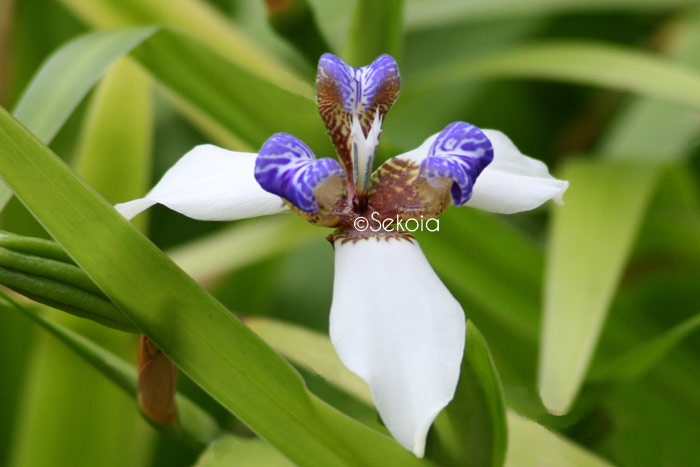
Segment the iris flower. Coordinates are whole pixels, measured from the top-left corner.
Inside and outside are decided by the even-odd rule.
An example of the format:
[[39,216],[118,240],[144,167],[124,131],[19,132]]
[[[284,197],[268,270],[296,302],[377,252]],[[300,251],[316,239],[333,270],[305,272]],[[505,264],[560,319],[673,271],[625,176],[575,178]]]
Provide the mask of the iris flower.
[[382,421],[398,442],[419,457],[423,456],[427,433],[436,416],[455,395],[465,343],[465,317],[462,307],[438,278],[412,235],[395,227],[405,220],[435,219],[451,204],[507,214],[534,209],[550,199],[559,202],[569,183],[552,178],[545,164],[522,154],[504,134],[462,122],[452,123],[410,152],[393,157],[372,172],[383,121],[399,94],[401,79],[395,59],[385,54],[366,67],[353,68],[331,53],[320,57],[316,82],[318,107],[339,157],[317,159],[309,147],[292,135],[281,133],[271,136],[257,153],[232,152],[212,145],[199,145],[182,157],[144,198],[117,205],[117,209],[129,219],[157,202],[194,219],[224,221],[273,214],[289,208],[313,224],[335,229],[329,237],[335,251],[335,272],[330,319],[330,337],[342,363],[368,383]]

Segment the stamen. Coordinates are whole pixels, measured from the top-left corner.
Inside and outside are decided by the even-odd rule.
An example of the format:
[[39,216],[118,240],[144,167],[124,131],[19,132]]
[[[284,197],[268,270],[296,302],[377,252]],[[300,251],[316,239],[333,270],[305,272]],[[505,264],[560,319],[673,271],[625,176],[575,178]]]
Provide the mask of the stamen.
[[379,141],[379,136],[381,132],[382,120],[378,111],[376,114],[367,136],[365,136],[359,119],[357,115],[352,115],[351,130],[353,160],[353,177],[357,189],[359,193],[366,193],[369,187],[369,182],[373,167],[376,151]]

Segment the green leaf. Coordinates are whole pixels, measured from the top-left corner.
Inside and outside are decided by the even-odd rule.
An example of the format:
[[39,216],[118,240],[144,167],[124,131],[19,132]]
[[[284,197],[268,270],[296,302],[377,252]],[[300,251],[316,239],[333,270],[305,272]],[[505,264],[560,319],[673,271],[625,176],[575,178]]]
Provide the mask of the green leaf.
[[[25,392],[16,427],[12,455],[17,465],[44,465],[51,463],[70,465],[106,465],[124,463],[141,463],[150,455],[154,441],[153,432],[137,413],[130,409],[134,402],[122,394],[110,383],[95,377],[95,370],[79,360],[69,351],[47,336],[41,334],[33,345],[26,380],[22,386]],[[72,41],[54,52],[39,70],[25,91],[16,108],[16,115],[47,145],[88,91],[114,62],[141,41],[150,36],[155,28],[140,28],[135,30],[89,34]],[[87,326],[84,321],[72,320],[62,315],[60,319],[76,329],[102,339],[111,349],[124,353],[132,348],[131,335],[110,335],[105,329]],[[80,381],[80,400],[67,406],[64,401],[76,398],[75,383]],[[109,302],[105,302],[104,308],[115,308]],[[7,198],[0,198],[0,205],[4,204]],[[72,424],[66,425],[66,419],[72,420]],[[113,423],[103,424],[105,418]]]
[[402,34],[403,0],[358,0],[356,4],[352,22],[343,52],[343,57],[350,65],[358,67],[367,65],[381,54],[398,55]]
[[[465,360],[456,398],[438,418],[435,425],[438,441],[465,456],[457,459],[443,455],[437,460],[439,465],[502,465],[506,439],[504,412],[497,376],[491,362],[486,345],[475,326],[469,323]],[[363,381],[344,367],[337,356],[327,336],[289,324],[266,318],[246,318],[246,323],[258,334],[289,359],[299,365],[319,374],[322,378],[367,404],[371,404],[371,395],[369,389]],[[543,427],[512,412],[507,413],[508,446],[505,465],[516,467],[524,466],[559,465],[561,459],[570,459],[575,465],[588,466],[608,466],[609,464],[564,438],[549,431]],[[493,422],[491,444],[482,437],[487,431],[476,420],[488,424]],[[436,444],[432,441],[427,449],[434,449]],[[428,455],[435,455],[429,450]]]
[[257,439],[245,439],[234,437],[225,437],[214,442],[201,456],[196,463],[196,467],[225,467],[234,465],[240,467],[290,467],[295,465],[288,460],[272,447],[261,440]]
[[[135,407],[138,396],[137,371],[135,366],[127,362],[80,334],[48,318],[37,310],[22,306],[0,291],[0,300],[5,302],[4,306],[19,311],[52,334],[129,396],[133,399]],[[183,441],[200,448],[206,445],[220,435],[220,429],[216,421],[207,413],[183,395],[177,393],[176,400],[178,411],[178,420],[175,426],[170,427],[154,426],[160,430],[178,437]]]
[[[15,116],[44,142],[49,142],[87,92],[111,65],[141,42],[147,41],[133,53],[151,73],[184,100],[179,103],[193,119],[214,133],[222,134],[219,140],[229,141],[239,140],[238,149],[258,148],[273,132],[284,131],[295,134],[320,153],[333,153],[313,100],[286,91],[275,85],[276,81],[263,78],[214,51],[198,41],[178,32],[149,27],[88,34],[72,41],[53,55],[42,67],[28,87],[15,112]],[[133,123],[131,132],[144,131],[133,118],[126,121]],[[135,186],[143,183],[139,175],[131,178]],[[107,144],[103,138],[94,137],[93,142]],[[8,200],[0,197],[0,205]],[[92,118],[98,118],[93,112]]]
[[70,257],[59,245],[52,241],[45,239],[21,236],[0,231],[0,246],[7,249],[20,253],[46,258],[70,264],[74,264]]
[[252,147],[257,148],[273,133],[283,131],[299,137],[320,154],[332,154],[332,148],[313,100],[286,91],[228,60],[201,43],[177,31],[161,29],[133,52],[134,57],[162,83],[230,132]]
[[543,325],[540,350],[539,387],[543,403],[552,413],[563,414],[568,411],[579,390],[603,325],[612,298],[660,172],[660,167],[597,161],[591,162],[580,161],[567,166],[561,177],[570,181],[570,187],[565,196],[565,205],[554,209],[548,248]]
[[328,336],[302,327],[268,318],[250,317],[244,321],[254,332],[260,336],[276,350],[295,363],[305,367],[331,382],[365,403],[372,405],[372,398],[370,390],[367,384],[344,366],[337,355],[333,346]]
[[[62,310],[79,317],[89,319],[108,327],[124,331],[137,332],[136,327],[125,319],[119,310],[100,294],[93,293],[72,284],[15,269],[0,266],[0,283],[6,287],[19,293],[33,300]],[[61,273],[58,267],[40,259],[22,258],[22,262],[32,262],[40,265],[51,274]],[[16,263],[17,259],[11,257],[12,252],[0,248],[0,255],[1,261],[5,262],[9,259]],[[79,268],[73,267],[79,272]]]
[[294,47],[300,53],[305,56],[309,63],[316,63],[322,54],[332,51],[320,31],[312,9],[307,0],[292,0],[285,2],[267,2],[267,15],[270,26]]
[[[37,466],[54,465],[98,465],[106,467],[145,462],[153,448],[155,440],[154,432],[135,409],[134,399],[100,373],[93,365],[83,360],[53,336],[45,333],[35,333],[21,386],[22,399],[18,406],[9,455],[9,465]],[[116,332],[82,319],[78,319],[56,311],[47,315],[54,321],[69,326],[83,334],[89,333],[115,352],[126,355],[133,349],[132,335]],[[8,310],[16,315],[16,310]]]
[[83,35],[63,46],[48,58],[31,81],[14,110],[13,115],[28,128],[44,143],[49,143],[77,105],[114,62],[150,36],[157,30],[153,27],[145,27],[118,31],[100,32]]
[[700,74],[676,64],[665,58],[618,46],[601,43],[578,41],[561,41],[529,45],[504,52],[499,52],[479,59],[442,66],[425,73],[420,80],[422,86],[436,87],[473,78],[519,78],[548,80],[595,86],[658,97],[700,110]]
[[310,459],[322,459],[325,465],[363,464],[378,465],[401,462],[407,465],[417,465],[421,462],[393,441],[342,415],[307,392],[300,377],[289,365],[141,235],[110,205],[70,172],[63,163],[5,112],[0,110],[0,174],[24,204],[114,303],[142,329],[169,358],[224,406],[292,460],[305,463]]
[[407,0],[406,11],[406,18],[407,26],[413,29],[435,28],[447,26],[458,22],[470,22],[494,19],[510,18],[516,16],[550,15],[568,13],[619,11],[631,11],[637,13],[644,11],[669,10],[688,5],[695,5],[694,0],[541,0],[535,1],[503,0],[473,0],[461,2],[456,2],[452,0]]
[[60,324],[54,322],[34,308],[22,306],[0,291],[0,298],[6,308],[13,309],[22,313],[47,330],[87,361],[94,366],[121,389],[132,396],[136,396],[138,392],[136,368],[110,352],[94,343],[80,334]]
[[0,211],[4,208],[11,198],[12,196],[12,191],[5,185],[0,183]]
[[666,332],[635,348],[611,360],[606,361],[599,366],[592,368],[589,380],[594,382],[614,380],[619,381],[628,381],[636,379],[642,376],[662,360],[687,337],[700,327],[700,313],[675,326]]
[[[697,240],[700,236],[700,210],[696,207],[686,207],[666,202],[655,209],[651,208],[641,236],[635,252],[644,258],[664,256],[669,260],[684,264],[700,264],[700,244]],[[665,184],[664,188],[673,182],[679,184],[685,180],[679,176],[663,178],[660,185]],[[677,168],[677,175],[689,174],[683,166]]]
[[[333,151],[313,101],[286,91],[233,63],[197,41],[180,33],[149,27],[87,34],[73,41],[60,49],[44,64],[26,90],[15,111],[15,116],[44,142],[48,143],[92,86],[113,63],[144,40],[148,43],[134,52],[148,70],[178,94],[191,107],[188,113],[209,128],[216,127],[216,131],[225,133],[221,139],[229,141],[237,135],[244,135],[241,140],[246,149],[259,147],[271,134],[280,131],[290,132],[301,138],[320,153],[329,153]],[[83,145],[108,145],[104,135],[96,135],[91,141],[84,141]],[[0,188],[0,208],[10,199],[6,188]],[[143,175],[127,177],[134,186],[143,184]],[[131,117],[131,133],[145,130]],[[143,146],[130,154],[132,163],[144,150]],[[120,80],[114,80],[114,86],[127,85]],[[115,164],[123,158],[112,158]],[[84,147],[83,151],[90,151],[90,147]],[[92,118],[98,118],[93,110]]]
[[[438,417],[434,425],[437,435],[429,440],[426,457],[442,465],[499,466],[503,464],[507,436],[506,431],[505,408],[500,384],[487,345],[473,323],[468,321],[465,353],[454,399]],[[343,366],[327,336],[293,325],[264,318],[247,318],[246,323],[277,350],[294,362],[314,372],[365,403],[372,404],[371,394],[366,383]]]
[[[150,180],[150,141],[151,135],[150,78],[134,64],[123,59],[110,69],[93,98],[85,121],[77,164],[79,173],[112,203],[142,197]],[[81,317],[92,319],[104,325],[134,332],[136,328],[102,293],[79,267],[73,263],[58,246],[47,241],[0,234],[0,281],[8,287],[37,301]],[[125,180],[121,180],[113,175],[121,173]],[[114,122],[119,120],[122,124],[115,126]]]
[[439,442],[435,445],[428,445],[428,457],[436,460],[439,465],[482,466],[500,466],[504,463],[507,441],[506,414],[501,385],[487,345],[479,331],[471,321],[467,321],[467,335],[465,352],[460,374],[460,379],[454,398],[437,418],[434,426]]
[[[655,160],[673,161],[688,157],[696,146],[696,139],[700,131],[700,121],[697,117],[697,111],[684,104],[669,102],[659,98],[637,97],[621,110],[606,132],[597,148],[597,153],[616,159]],[[700,47],[700,16],[696,13],[684,16],[674,22],[669,30],[673,31],[667,42],[668,55],[676,62],[696,70],[700,69],[700,56],[697,52]],[[664,134],[665,138],[659,138],[658,134]]]
[[426,233],[417,237],[433,267],[463,306],[468,319],[478,324],[480,330],[487,338],[506,393],[509,405],[532,418],[547,414],[536,392],[536,344],[539,334],[542,281],[544,266],[542,247],[520,229],[508,224],[505,217],[470,209],[449,209],[440,218],[441,225],[440,234]]
[[540,278],[543,267],[542,250],[535,242],[521,231],[506,223],[503,217],[471,209],[449,209],[440,219],[442,229],[439,235],[427,233],[417,236],[428,257],[438,273],[451,285],[469,296],[471,300],[488,309],[492,316],[504,325],[534,339],[537,335],[537,314],[539,307]]
[[[40,239],[22,237],[0,232],[0,266],[22,272],[31,275],[57,280],[99,295],[100,291],[78,267],[70,261],[55,260],[50,257],[44,257],[41,250],[33,251],[27,246],[34,242],[39,243]],[[17,250],[11,245],[16,245],[26,238],[25,244]]]
[[111,203],[115,204],[143,196],[149,188],[150,181],[152,134],[153,128],[151,102],[151,84],[148,75],[135,64],[127,59],[122,59],[114,65],[97,88],[85,118],[75,169],[88,183],[94,187]]
[[328,39],[331,47],[330,51],[337,50],[341,50],[345,43],[356,3],[354,2],[319,0],[307,0],[312,8],[319,21],[319,27],[324,36]]
[[[624,161],[619,163],[622,167],[641,160],[660,161],[678,159],[690,155],[699,126],[694,112],[681,105],[664,101],[658,98],[637,98],[624,110],[598,150],[607,160]],[[695,256],[697,241],[693,241],[693,232],[697,229],[687,211],[674,209],[666,212],[653,208],[648,215],[652,222],[646,222],[646,239],[656,234],[656,242],[665,246],[662,255],[677,250],[679,257]],[[600,270],[588,270],[588,276],[598,275],[601,284],[606,280],[617,282],[629,251],[629,241],[616,251],[614,256],[605,259],[612,248],[600,233],[596,223],[582,228],[580,236],[599,238],[604,248],[578,245],[579,251],[587,251],[588,263],[598,261]],[[635,358],[633,352],[593,368],[591,378],[598,381],[603,370],[609,377],[614,373],[622,377],[640,373],[660,357],[663,349],[673,341],[674,337],[659,337],[658,343],[639,347],[639,366],[627,360],[629,373],[621,367],[627,358]],[[621,214],[613,224],[617,235],[636,230],[639,219],[634,218],[636,210],[645,210],[644,206],[657,176],[653,174],[635,179],[636,171],[625,174],[626,185],[638,183],[636,199],[627,195],[626,207],[621,203],[617,208]],[[696,51],[700,43],[697,16],[690,16],[675,24],[669,45],[673,58],[695,68],[699,64]],[[588,218],[578,220],[582,223],[610,215],[610,201],[596,202],[591,199],[586,209],[579,214]],[[599,315],[601,308],[590,310],[578,309],[582,315],[588,313],[590,321],[605,320],[605,310]],[[562,335],[559,340],[560,350],[552,349],[552,353],[562,352],[566,354],[576,351],[563,342],[567,338]],[[571,190],[565,196],[564,210],[569,209],[571,192],[575,194],[578,183],[572,180]],[[665,181],[678,188],[684,180],[676,177]],[[588,339],[594,344],[597,339],[598,330],[592,329]],[[604,310],[608,307],[610,298],[597,304]],[[654,135],[663,134],[665,143],[661,145]],[[587,362],[591,356],[581,354],[581,359]],[[562,295],[567,293],[551,291],[552,295]],[[620,193],[626,190],[618,183]],[[602,181],[595,189],[605,186]],[[685,328],[680,324],[678,332]],[[669,331],[669,336],[675,335],[673,331]],[[568,356],[573,363],[573,355]],[[587,297],[593,301],[596,297]],[[551,329],[552,334],[558,330]]]
[[[119,329],[135,331],[134,325],[117,309],[108,300],[89,278],[55,242],[44,239],[20,236],[0,231],[0,283],[34,300],[78,316],[92,319],[105,325]],[[321,232],[318,228],[294,216],[281,215],[240,221],[231,226],[187,243],[167,252],[168,256],[198,282],[210,287],[227,274],[280,253],[318,239]]]
[[[99,79],[114,62],[152,34],[156,29],[151,27],[118,31],[94,33],[82,36],[61,47],[47,59],[27,87],[13,112],[14,116],[36,135],[43,143],[49,143],[78,104]],[[11,197],[10,189],[0,184],[0,211]]]
[[181,30],[203,42],[217,52],[246,70],[296,94],[311,98],[313,94],[311,87],[292,72],[284,63],[256,44],[255,40],[247,35],[227,18],[205,2],[194,0],[181,0],[175,3],[169,0],[150,0],[146,2],[139,0],[61,0],[61,3],[86,23],[98,29],[112,29],[157,24]]
[[550,431],[541,425],[510,412],[508,416],[508,424],[510,436],[505,466],[510,467],[539,467],[544,466],[567,465],[579,467],[610,467],[611,464],[561,436]]
[[323,234],[322,230],[295,216],[280,215],[236,222],[234,225],[192,241],[167,251],[168,256],[180,267],[200,283],[210,284],[220,278],[225,274],[283,252],[291,250],[319,238]]

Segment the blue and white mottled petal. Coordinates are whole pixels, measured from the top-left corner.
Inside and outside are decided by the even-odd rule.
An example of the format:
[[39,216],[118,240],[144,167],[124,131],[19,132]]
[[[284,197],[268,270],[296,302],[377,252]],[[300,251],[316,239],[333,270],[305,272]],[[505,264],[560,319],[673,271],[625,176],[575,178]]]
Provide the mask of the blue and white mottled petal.
[[[318,68],[319,80],[327,80],[338,90],[342,105],[347,113],[353,115],[358,115],[363,113],[371,107],[378,104],[374,99],[378,98],[383,88],[389,85],[397,94],[400,83],[400,74],[395,60],[390,55],[381,55],[372,64],[358,68],[347,65],[343,60],[332,54],[326,53],[320,58]],[[390,106],[396,96],[392,95],[392,101],[385,103]]]
[[[509,138],[498,130],[483,129],[482,131],[490,141],[494,152],[493,160],[481,173],[474,184],[471,197],[465,205],[492,212],[504,214],[511,214],[535,209],[549,200],[562,205],[562,197],[570,183],[557,179],[550,174],[546,164],[538,160],[522,154]],[[394,158],[400,160],[421,164],[428,156],[433,145],[440,134],[434,134],[417,148]]]
[[298,138],[285,133],[279,133],[272,136],[263,144],[255,163],[255,179],[264,190],[284,198],[302,211],[311,213],[316,212],[319,208],[315,192],[322,184],[332,177],[344,177],[344,172],[338,161],[328,158],[316,159],[310,148]]
[[427,433],[436,416],[453,398],[458,381],[465,342],[465,318],[463,310],[434,272],[415,240],[402,238],[380,238],[371,237],[353,241],[335,239],[335,275],[330,320],[330,338],[339,356],[346,366],[369,384],[377,409],[385,425],[397,441],[419,457],[423,457]]
[[349,66],[339,58],[331,54],[324,54],[319,61],[316,83],[319,110],[338,153],[341,164],[352,177],[351,128],[353,117],[357,118],[364,133],[368,134],[377,114],[381,122],[399,95],[401,81],[398,66],[393,58],[388,55],[379,56],[371,65],[359,68]]
[[175,211],[192,218],[200,220],[221,221],[233,220],[272,214],[287,209],[281,198],[267,192],[261,188],[254,178],[254,167],[257,154],[230,151],[211,145],[201,145],[194,148],[182,157],[161,179],[145,197],[114,206],[121,214],[130,219],[155,204],[160,203]]
[[481,173],[493,161],[493,149],[490,141],[480,129],[473,125],[462,122],[454,122],[446,127],[437,137],[430,148],[427,157],[421,162],[420,171],[420,176],[428,180],[433,177],[442,177],[452,179],[451,194],[454,206],[462,206],[470,199],[474,184]]

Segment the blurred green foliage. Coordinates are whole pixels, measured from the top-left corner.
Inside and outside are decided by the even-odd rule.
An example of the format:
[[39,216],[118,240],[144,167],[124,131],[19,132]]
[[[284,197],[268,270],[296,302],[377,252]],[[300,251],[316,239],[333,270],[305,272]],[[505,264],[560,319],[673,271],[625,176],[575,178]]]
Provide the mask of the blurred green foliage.
[[[254,150],[270,132],[297,130],[319,155],[332,155],[310,97],[315,64],[312,52],[296,49],[316,37],[334,52],[359,61],[376,52],[396,53],[403,77],[403,93],[387,119],[380,158],[412,148],[453,120],[505,131],[523,152],[547,162],[554,173],[568,176],[573,190],[585,187],[570,204],[507,217],[451,208],[441,220],[441,232],[418,236],[427,257],[476,325],[491,351],[509,408],[539,425],[510,413],[508,465],[593,465],[599,458],[620,466],[698,465],[696,442],[700,437],[700,333],[696,332],[700,303],[700,92],[700,4],[690,0],[544,0],[536,3],[510,0],[412,0],[383,2],[307,0],[315,30],[299,40],[300,28],[269,23],[264,1],[186,0],[182,1],[54,0],[43,2],[0,0],[0,105],[12,110],[43,61],[70,39],[95,30],[158,24],[167,27],[127,59],[131,72],[112,68],[103,82],[69,117],[49,146],[112,202],[137,197],[194,145],[212,141],[233,148]],[[136,408],[101,375],[22,315],[3,307],[0,320],[0,464],[20,465],[167,465],[190,465],[200,453],[142,423]],[[333,257],[322,230],[288,218],[241,221],[226,225],[192,221],[156,205],[142,223],[150,238],[233,312],[277,319],[326,333],[331,296]],[[326,401],[371,426],[377,419],[366,401],[302,367],[308,387]],[[135,340],[121,333],[52,312],[49,318],[82,334],[124,358],[134,360]],[[183,374],[178,388],[210,413],[230,432],[250,438],[253,433]],[[49,237],[15,198],[0,215],[0,228],[14,233]],[[211,465],[218,448],[252,462],[259,457],[277,465],[266,444],[222,441],[203,457],[202,465]],[[538,383],[563,400],[554,411],[571,406],[561,417],[550,414],[540,398]],[[547,371],[564,378],[563,368],[578,374],[560,386],[542,375],[539,359],[547,360],[558,357]],[[592,177],[612,160],[623,161],[629,169]],[[637,187],[649,169],[656,175],[654,186]],[[525,449],[546,451],[551,457],[524,456]],[[595,278],[605,278],[598,288],[580,289]],[[579,351],[567,345],[579,339],[588,343]],[[625,197],[631,185],[642,199]],[[597,325],[584,326],[594,313]],[[539,424],[558,434],[553,439]]]

